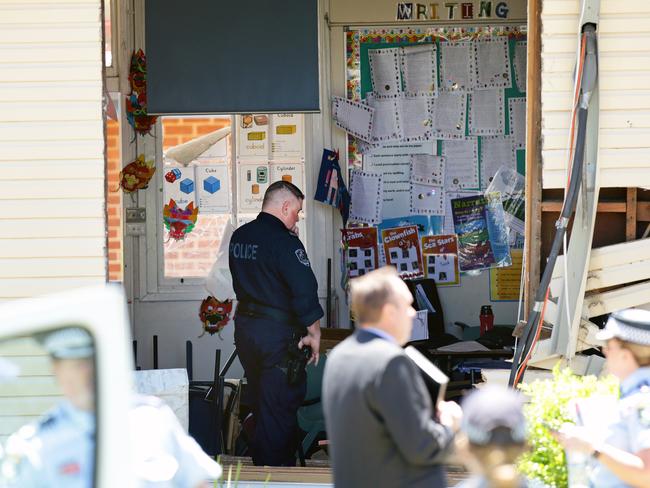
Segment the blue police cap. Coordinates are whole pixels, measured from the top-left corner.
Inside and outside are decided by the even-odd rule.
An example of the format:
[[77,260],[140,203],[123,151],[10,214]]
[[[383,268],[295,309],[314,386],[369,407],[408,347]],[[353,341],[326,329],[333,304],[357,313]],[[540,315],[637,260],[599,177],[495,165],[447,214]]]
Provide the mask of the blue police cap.
[[76,359],[93,357],[94,351],[93,342],[89,333],[84,329],[77,327],[72,327],[55,331],[47,335],[44,340],[43,344],[48,353],[54,358],[59,359]]
[[639,309],[625,309],[611,314],[604,328],[596,336],[598,340],[606,341],[613,338],[617,338],[628,342],[645,346],[650,346],[650,311]]

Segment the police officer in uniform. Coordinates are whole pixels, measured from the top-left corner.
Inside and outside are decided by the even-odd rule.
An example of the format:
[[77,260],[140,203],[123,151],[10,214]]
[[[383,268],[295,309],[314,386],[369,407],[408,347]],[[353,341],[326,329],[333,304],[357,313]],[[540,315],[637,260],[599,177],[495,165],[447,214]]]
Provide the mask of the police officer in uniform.
[[566,449],[591,454],[595,461],[590,480],[592,487],[650,487],[650,311],[638,309],[628,309],[611,314],[605,327],[596,337],[600,340],[606,341],[602,351],[606,357],[607,370],[620,379],[619,420],[609,427],[604,442],[600,442],[594,439],[594,432],[589,432],[587,428],[573,426],[563,430],[557,436]]
[[318,285],[303,245],[297,236],[297,224],[305,195],[294,185],[284,180],[269,185],[264,197],[262,211],[255,220],[242,226],[233,233],[229,247],[229,265],[238,302],[235,318],[235,344],[251,390],[255,427],[250,446],[255,465],[294,466],[298,431],[296,414],[306,394],[306,379],[304,373],[290,384],[288,372],[288,349],[309,347],[311,351],[309,362],[318,363],[320,336],[320,319],[324,314],[317,295]]

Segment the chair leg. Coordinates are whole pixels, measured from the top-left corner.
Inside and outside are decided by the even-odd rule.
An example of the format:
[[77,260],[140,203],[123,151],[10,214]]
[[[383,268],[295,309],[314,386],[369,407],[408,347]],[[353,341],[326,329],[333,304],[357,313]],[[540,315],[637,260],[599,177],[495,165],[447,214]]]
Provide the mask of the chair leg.
[[305,452],[303,449],[303,445],[299,438],[298,439],[299,441],[297,447],[297,451],[298,457],[300,464],[301,468],[306,466],[305,459]]

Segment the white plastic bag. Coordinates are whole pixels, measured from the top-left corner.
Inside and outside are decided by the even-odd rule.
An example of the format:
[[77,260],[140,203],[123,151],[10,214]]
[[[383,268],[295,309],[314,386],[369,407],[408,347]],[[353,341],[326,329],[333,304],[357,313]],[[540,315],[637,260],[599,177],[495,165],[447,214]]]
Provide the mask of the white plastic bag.
[[220,301],[224,301],[230,299],[234,299],[235,295],[232,282],[232,277],[229,268],[229,245],[234,229],[233,223],[229,219],[224,228],[222,238],[215,261],[208,275],[205,280],[205,287],[209,294]]

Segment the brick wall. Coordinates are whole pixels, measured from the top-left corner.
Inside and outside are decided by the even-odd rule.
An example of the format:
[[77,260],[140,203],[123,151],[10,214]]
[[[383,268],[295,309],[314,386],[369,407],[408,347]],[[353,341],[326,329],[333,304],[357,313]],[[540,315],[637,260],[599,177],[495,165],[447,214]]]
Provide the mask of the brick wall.
[[123,259],[122,204],[122,190],[114,191],[119,188],[119,174],[122,167],[120,145],[120,137],[119,122],[109,119],[106,124],[107,140],[107,185],[108,189],[107,200],[108,228],[108,268],[109,281],[123,281]]
[[230,118],[186,118],[164,117],[162,121],[163,129],[163,150],[193,139],[201,135],[229,126],[230,122]]

